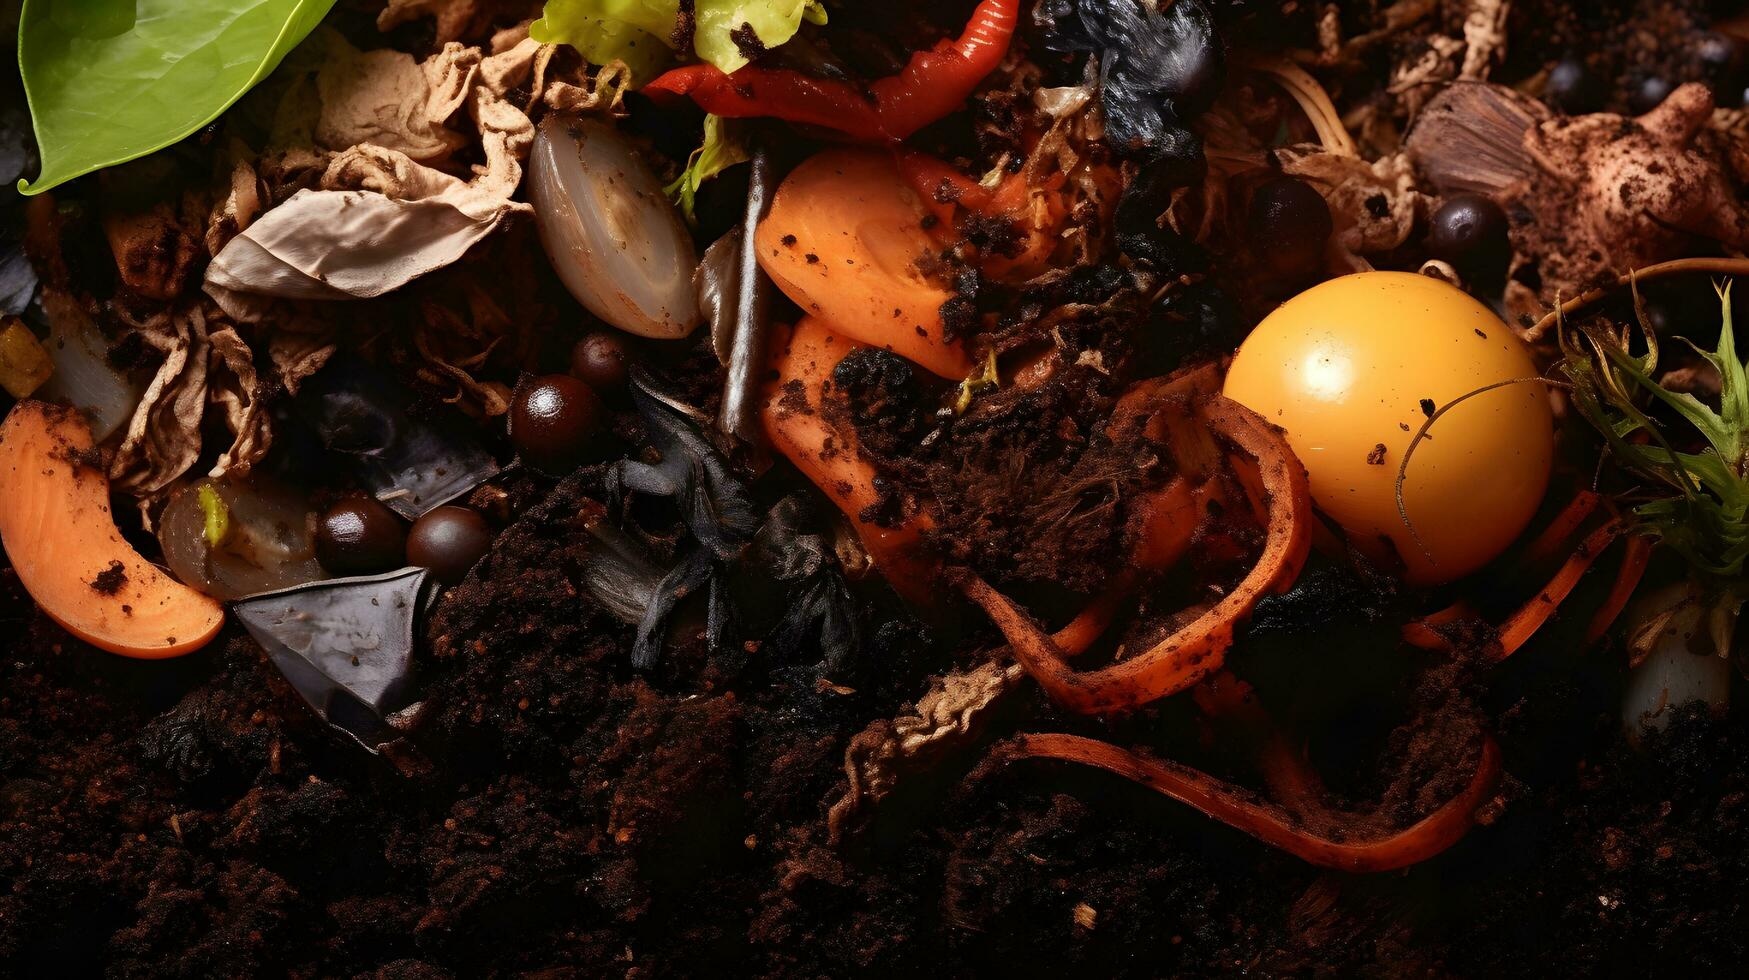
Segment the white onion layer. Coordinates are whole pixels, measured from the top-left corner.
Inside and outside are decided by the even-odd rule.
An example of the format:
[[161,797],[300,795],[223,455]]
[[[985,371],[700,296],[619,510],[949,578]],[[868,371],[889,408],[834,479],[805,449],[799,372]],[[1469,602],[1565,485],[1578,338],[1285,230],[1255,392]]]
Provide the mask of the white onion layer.
[[528,189],[542,243],[559,276],[576,299],[603,321],[630,333],[660,340],[687,336],[702,320],[692,281],[698,259],[692,239],[656,176],[630,141],[601,121],[549,114],[541,123],[530,158]]

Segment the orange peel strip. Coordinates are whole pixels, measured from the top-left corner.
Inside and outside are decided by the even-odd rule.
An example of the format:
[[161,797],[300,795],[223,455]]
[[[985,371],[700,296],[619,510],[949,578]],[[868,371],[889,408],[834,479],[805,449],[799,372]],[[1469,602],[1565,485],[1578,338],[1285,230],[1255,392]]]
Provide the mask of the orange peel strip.
[[[1314,814],[1296,814],[1187,766],[1151,758],[1090,738],[1064,734],[1024,734],[996,750],[1008,762],[1026,758],[1053,759],[1095,767],[1137,783],[1191,807],[1221,823],[1316,866],[1356,873],[1379,872],[1403,868],[1436,856],[1460,840],[1474,824],[1476,811],[1491,798],[1501,773],[1499,748],[1491,737],[1484,737],[1473,777],[1459,793],[1425,817],[1404,829],[1370,836],[1359,831],[1343,832],[1337,840],[1330,830],[1355,819],[1326,811]],[[1324,826],[1313,830],[1310,818]]]

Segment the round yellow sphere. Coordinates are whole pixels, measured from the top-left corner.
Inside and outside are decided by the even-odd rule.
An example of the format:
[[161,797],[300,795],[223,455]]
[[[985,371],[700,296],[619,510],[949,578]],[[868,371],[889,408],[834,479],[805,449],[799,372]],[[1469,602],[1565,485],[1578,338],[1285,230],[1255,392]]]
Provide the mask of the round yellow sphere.
[[1294,297],[1268,316],[1243,343],[1226,378],[1225,394],[1280,426],[1308,472],[1314,504],[1364,549],[1381,549],[1388,538],[1412,583],[1429,586],[1471,574],[1499,555],[1527,527],[1547,489],[1555,450],[1552,414],[1546,385],[1519,383],[1477,395],[1442,415],[1410,458],[1403,499],[1418,539],[1399,517],[1394,486],[1403,455],[1432,408],[1490,384],[1538,376],[1534,360],[1515,334],[1488,308],[1450,284],[1412,273],[1370,272],[1329,280]]

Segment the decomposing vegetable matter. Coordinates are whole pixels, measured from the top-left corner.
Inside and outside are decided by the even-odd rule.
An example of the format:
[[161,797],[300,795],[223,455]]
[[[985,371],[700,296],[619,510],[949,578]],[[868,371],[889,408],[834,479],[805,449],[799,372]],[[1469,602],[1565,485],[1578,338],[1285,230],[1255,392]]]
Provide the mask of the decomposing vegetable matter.
[[1729,313],[1749,167],[1749,46],[1702,1],[1322,3],[1250,0],[399,0],[57,4],[28,0],[20,68],[37,108],[38,148],[0,86],[0,177],[53,191],[0,204],[0,533],[12,562],[0,609],[18,637],[0,667],[0,832],[1,961],[41,974],[520,974],[977,975],[999,964],[1155,975],[1710,972],[1749,953],[1720,896],[1743,874],[1741,720],[1729,713],[1749,549],[1749,384]]
[[15,405],[0,428],[0,535],[13,570],[40,607],[73,635],[100,648],[131,657],[152,659],[177,656],[201,648],[215,636],[224,622],[223,608],[150,563],[122,538],[111,517],[108,482],[100,469],[88,427],[75,411],[28,400]]

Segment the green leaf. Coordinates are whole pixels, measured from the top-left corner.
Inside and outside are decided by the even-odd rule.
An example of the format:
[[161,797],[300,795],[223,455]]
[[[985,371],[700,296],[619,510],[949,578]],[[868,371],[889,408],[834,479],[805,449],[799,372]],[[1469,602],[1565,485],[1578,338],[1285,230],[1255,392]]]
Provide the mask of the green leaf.
[[[678,29],[680,0],[547,0],[541,18],[530,25],[530,36],[543,43],[564,43],[576,48],[593,64],[624,61],[640,84],[672,60],[673,50],[687,39]],[[696,0],[693,9],[692,46],[699,58],[729,73],[748,63],[739,35],[750,49],[777,47],[793,38],[803,20],[817,24],[826,23],[826,12],[817,0]]]
[[[1668,390],[1656,381],[1658,354],[1656,335],[1646,325],[1643,302],[1634,290],[1645,355],[1633,356],[1633,334],[1592,326],[1559,335],[1562,354],[1561,370],[1572,383],[1572,403],[1579,414],[1602,435],[1614,463],[1656,486],[1645,488],[1658,495],[1633,508],[1647,530],[1687,561],[1697,574],[1725,581],[1732,589],[1742,588],[1749,563],[1749,374],[1735,347],[1729,287],[1718,287],[1722,318],[1719,340],[1714,352],[1695,350],[1718,370],[1722,383],[1718,411],[1688,393]],[[1662,402],[1676,413],[1684,425],[1656,423],[1641,406],[1648,401]],[[1675,446],[1693,447],[1703,441],[1705,449],[1681,452]]]
[[689,223],[696,222],[695,207],[696,195],[702,184],[730,167],[749,160],[748,151],[722,118],[708,114],[704,121],[702,146],[689,156],[688,165],[679,178],[663,190],[676,201]]
[[634,80],[641,84],[672,61],[679,5],[677,0],[547,0],[540,19],[530,23],[530,37],[542,43],[567,44],[577,49],[590,62],[599,66],[620,60],[631,70]]
[[267,75],[325,16],[335,0],[26,0],[20,16],[18,63],[31,110],[43,168],[35,183],[19,183],[19,191],[32,195],[93,171],[141,157],[183,139],[210,122]]
[[764,48],[773,48],[788,42],[797,32],[803,20],[819,25],[826,24],[826,12],[817,0],[697,0],[695,11],[696,25],[693,47],[700,58],[726,72],[732,72],[748,63],[746,53],[735,39],[737,33],[750,29]]

